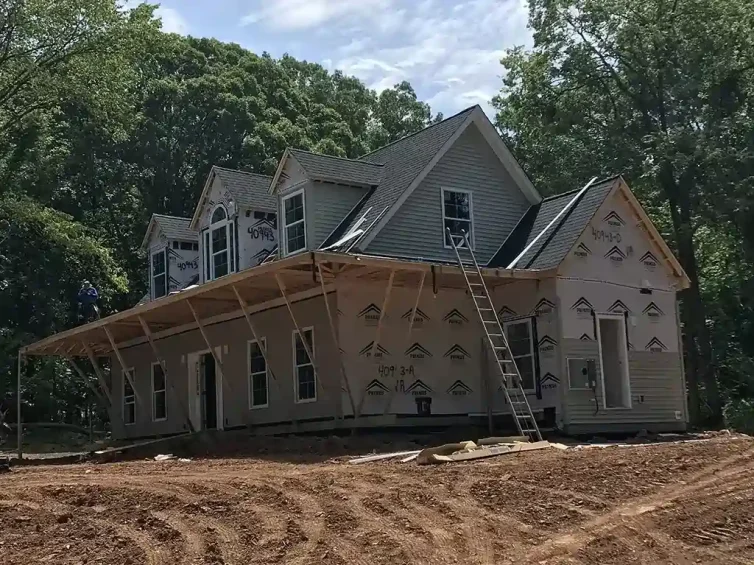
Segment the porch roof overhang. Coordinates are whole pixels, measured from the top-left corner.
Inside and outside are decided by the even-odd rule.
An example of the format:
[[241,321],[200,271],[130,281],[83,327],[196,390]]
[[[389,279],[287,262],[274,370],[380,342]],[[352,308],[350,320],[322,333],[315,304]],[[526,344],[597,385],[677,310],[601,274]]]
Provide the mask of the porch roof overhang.
[[[71,357],[86,356],[90,350],[95,356],[105,356],[114,351],[113,347],[130,346],[142,340],[147,341],[144,324],[149,327],[155,340],[175,332],[199,328],[193,312],[204,322],[213,323],[234,314],[243,315],[239,296],[245,302],[244,306],[253,310],[261,305],[272,306],[276,300],[284,304],[278,278],[283,282],[285,292],[289,297],[306,292],[322,292],[323,286],[318,276],[321,271],[325,287],[331,289],[335,280],[370,282],[388,281],[392,274],[392,286],[416,288],[423,274],[432,274],[438,288],[467,288],[461,269],[456,265],[424,262],[372,256],[323,252],[308,252],[289,257],[242,271],[135,307],[78,327],[63,331],[26,346],[19,351],[22,355]],[[482,272],[490,287],[508,284],[520,279],[542,279],[555,276],[556,270],[541,271],[482,268]]]

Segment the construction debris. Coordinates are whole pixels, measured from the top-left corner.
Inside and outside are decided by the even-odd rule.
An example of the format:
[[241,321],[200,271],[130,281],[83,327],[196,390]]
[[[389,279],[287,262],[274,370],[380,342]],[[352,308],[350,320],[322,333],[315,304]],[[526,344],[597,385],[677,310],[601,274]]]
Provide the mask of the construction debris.
[[421,450],[413,450],[411,451],[405,451],[395,452],[384,454],[378,454],[354,458],[349,461],[350,464],[359,464],[383,460],[397,457],[402,456],[407,456],[418,455]]
[[448,444],[434,448],[427,449],[421,452],[417,459],[417,464],[423,465],[450,462],[467,461],[514,453],[551,448],[551,444],[547,441],[528,443],[518,441],[506,443],[479,445],[469,441],[458,444]]

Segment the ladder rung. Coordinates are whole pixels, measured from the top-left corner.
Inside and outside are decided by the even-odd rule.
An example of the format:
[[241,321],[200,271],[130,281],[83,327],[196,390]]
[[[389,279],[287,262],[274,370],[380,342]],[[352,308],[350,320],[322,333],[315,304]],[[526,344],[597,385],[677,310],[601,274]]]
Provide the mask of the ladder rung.
[[[494,349],[497,350],[506,350],[509,349],[505,346],[494,346]],[[497,335],[501,335],[499,334],[494,334]]]
[[489,300],[489,298],[485,295],[472,295],[475,299],[479,298],[480,299],[485,299]]
[[518,375],[513,373],[503,373],[503,376],[506,377],[518,377]]
[[497,320],[481,320],[486,324],[496,324],[498,323]]
[[469,286],[483,287],[483,284],[479,283],[471,283],[470,281]]
[[524,433],[535,433],[538,431],[534,429],[522,429],[521,431]]

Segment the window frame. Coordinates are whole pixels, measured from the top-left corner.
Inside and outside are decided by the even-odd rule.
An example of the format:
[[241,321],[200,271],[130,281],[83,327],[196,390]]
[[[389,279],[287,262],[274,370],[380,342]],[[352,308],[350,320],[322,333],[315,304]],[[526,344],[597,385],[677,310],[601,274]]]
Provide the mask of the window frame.
[[[168,296],[169,292],[168,263],[167,248],[162,248],[157,251],[150,251],[150,277],[151,295],[153,300],[167,296]],[[154,270],[154,257],[161,254],[163,255],[164,263],[164,272],[156,276]],[[159,296],[156,296],[156,290],[155,279],[158,277],[164,277],[165,281],[165,293]]]
[[[137,416],[136,412],[137,406],[135,389],[132,387],[133,394],[129,395],[126,395],[126,385],[131,386],[126,375],[127,372],[131,374],[131,380],[135,383],[135,371],[134,366],[121,370],[122,384],[122,419],[124,426],[131,426],[136,424]],[[126,406],[132,404],[134,407],[133,414],[133,421],[127,422],[125,417],[126,411]]]
[[[205,239],[205,245],[207,256],[209,263],[209,281],[215,280],[231,274],[235,272],[235,250],[236,244],[235,240],[234,223],[231,218],[226,207],[222,204],[219,204],[212,209]],[[225,233],[226,246],[224,250],[215,251],[213,235],[215,232],[224,229]],[[226,257],[227,272],[224,275],[216,276],[216,264],[215,257],[224,253]],[[212,217],[218,209],[222,209],[225,213],[225,218],[212,224]]]
[[[167,375],[160,362],[153,362],[151,365],[151,381],[152,415],[152,422],[158,422],[167,421],[168,417],[167,388]],[[156,397],[157,393],[162,393],[164,397],[165,416],[161,418],[156,418]],[[162,371],[163,377],[163,384],[164,388],[160,390],[155,390],[155,366],[159,366]]]
[[534,327],[532,317],[521,317],[509,320],[503,322],[503,330],[506,336],[506,340],[509,344],[508,326],[524,323],[528,324],[530,350],[530,354],[524,355],[514,356],[512,351],[510,351],[511,356],[516,363],[517,372],[519,372],[517,359],[529,356],[531,356],[532,366],[532,388],[524,388],[524,393],[532,393],[536,392],[537,386],[537,360],[538,350],[535,346],[534,339]]
[[[301,328],[301,332],[304,334],[311,331],[311,356],[308,363],[298,365],[296,358],[296,337],[300,334],[297,329],[292,330],[292,357],[294,388],[294,402],[297,404],[316,402],[318,398],[318,393],[317,389],[318,383],[318,377],[315,365],[315,359],[316,355],[314,327],[310,326]],[[298,372],[299,368],[311,365],[314,379],[314,396],[310,398],[301,399],[299,385],[300,385]],[[303,339],[302,337],[302,343],[306,343]]]
[[[247,340],[247,371],[248,393],[248,405],[250,410],[269,408],[269,369],[266,358],[267,344],[266,337],[263,336],[258,339]],[[251,362],[251,348],[253,344],[257,344],[260,348],[260,353],[263,348],[266,353],[262,355],[265,365],[264,375],[265,379],[266,403],[254,405],[254,393],[253,380],[255,375],[261,375],[263,372],[256,372],[252,373]]]
[[[441,214],[442,222],[441,221],[443,245],[445,249],[453,249],[452,245],[445,239],[445,232],[446,234],[445,224],[446,220],[465,221],[469,221],[470,241],[472,251],[475,249],[475,232],[473,206],[473,194],[470,190],[441,187]],[[445,199],[444,197],[446,192],[467,194],[469,201],[469,219],[457,218],[447,216],[445,210]],[[465,244],[464,246],[459,246],[459,248],[465,248]]]
[[[292,255],[306,251],[308,243],[307,238],[306,211],[306,199],[305,190],[302,188],[282,197],[281,198],[282,233],[283,239],[285,256]],[[287,222],[285,210],[285,203],[289,200],[301,195],[302,203],[302,219],[296,221],[289,225]],[[303,224],[303,230],[304,242],[302,247],[293,251],[289,251],[288,228],[299,224]]]

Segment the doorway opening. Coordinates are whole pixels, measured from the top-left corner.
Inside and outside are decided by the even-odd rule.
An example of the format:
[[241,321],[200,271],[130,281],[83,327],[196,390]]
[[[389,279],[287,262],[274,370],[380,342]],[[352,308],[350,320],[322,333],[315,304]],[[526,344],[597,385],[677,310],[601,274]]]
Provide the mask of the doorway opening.
[[[215,359],[209,350],[191,353],[188,357],[189,379],[189,399],[190,415],[193,427],[197,430],[223,429],[223,412],[222,377],[217,368]],[[216,354],[220,359],[221,349],[219,346],[216,350]]]
[[626,332],[626,321],[623,314],[597,314],[596,319],[601,368],[602,399],[604,408],[632,408],[631,400],[630,381],[628,367],[628,352]]

